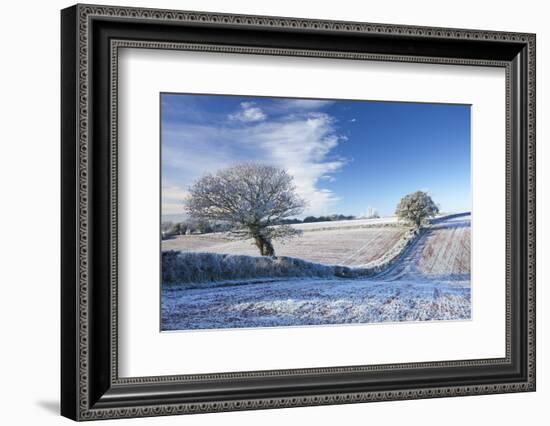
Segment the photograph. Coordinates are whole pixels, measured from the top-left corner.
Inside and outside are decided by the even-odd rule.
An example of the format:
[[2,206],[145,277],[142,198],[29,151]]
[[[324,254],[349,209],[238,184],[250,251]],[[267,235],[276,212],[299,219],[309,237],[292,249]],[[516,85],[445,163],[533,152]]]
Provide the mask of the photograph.
[[[343,14],[342,7],[323,10],[320,3],[297,10],[216,6],[186,10],[164,9],[162,4],[125,6],[85,4],[64,5],[53,26],[44,9],[34,27],[56,42],[51,54],[41,42],[28,63],[59,56],[50,73],[58,84],[37,83],[49,93],[37,97],[61,104],[29,128],[28,97],[21,97],[21,84],[14,84],[13,111],[23,111],[12,140],[21,140],[21,128],[60,136],[60,150],[43,143],[44,137],[26,137],[40,142],[40,160],[57,178],[56,227],[59,261],[48,259],[54,237],[33,238],[49,246],[30,262],[25,250],[10,282],[20,283],[23,271],[38,271],[37,289],[46,293],[25,300],[61,310],[52,323],[21,314],[19,299],[7,296],[15,319],[29,318],[27,334],[18,324],[13,333],[39,336],[20,351],[34,353],[43,338],[57,347],[39,367],[50,376],[37,381],[55,392],[34,405],[76,421],[210,414],[268,424],[273,409],[340,405],[331,420],[346,421],[346,405],[368,403],[369,419],[385,421],[398,404],[406,412],[397,420],[424,419],[406,408],[434,406],[436,420],[458,412],[457,424],[474,423],[480,411],[496,413],[495,421],[513,424],[537,417],[541,403],[537,337],[537,263],[537,209],[546,182],[536,179],[537,106],[537,63],[548,31],[540,12],[532,19],[521,19],[521,7],[495,14],[496,6],[472,15],[471,8],[457,8],[452,18],[432,7],[414,7],[415,14],[385,12],[375,4]],[[29,160],[27,143],[20,155],[5,156],[29,177],[29,191],[12,178],[14,191],[37,204],[29,194],[48,195],[44,183],[15,160]],[[24,248],[29,245],[16,224],[33,222],[37,207],[14,202],[14,219],[4,221]],[[42,284],[48,268],[57,270],[61,292]],[[59,334],[55,338],[35,328],[43,323]],[[14,416],[33,412],[15,403]],[[27,381],[14,376],[14,386]],[[29,220],[17,220],[27,210]]]
[[161,182],[161,331],[380,323],[471,319],[471,152],[470,105],[356,100],[315,99],[171,93],[160,93]]

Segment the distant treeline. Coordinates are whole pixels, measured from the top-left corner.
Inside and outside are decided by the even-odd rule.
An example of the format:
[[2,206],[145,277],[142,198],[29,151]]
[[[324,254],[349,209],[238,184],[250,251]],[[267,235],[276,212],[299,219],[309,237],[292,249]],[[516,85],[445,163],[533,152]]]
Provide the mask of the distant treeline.
[[[161,228],[162,238],[167,239],[172,238],[178,235],[204,234],[229,231],[232,227],[227,223],[206,221],[186,220],[187,221],[175,222],[163,222]],[[302,220],[294,218],[295,219],[284,219],[279,221],[280,225],[308,223],[352,220],[356,219],[356,216],[351,215],[333,214],[334,215],[322,216],[307,216]]]
[[303,220],[295,219],[286,219],[281,221],[281,224],[290,224],[309,223],[322,222],[335,221],[352,220],[356,219],[356,216],[350,215],[335,214],[328,216],[306,216]]
[[226,232],[232,227],[227,223],[206,221],[186,220],[187,221],[175,222],[163,222],[161,225],[161,229],[162,239],[168,239],[178,235],[205,234],[217,232]]

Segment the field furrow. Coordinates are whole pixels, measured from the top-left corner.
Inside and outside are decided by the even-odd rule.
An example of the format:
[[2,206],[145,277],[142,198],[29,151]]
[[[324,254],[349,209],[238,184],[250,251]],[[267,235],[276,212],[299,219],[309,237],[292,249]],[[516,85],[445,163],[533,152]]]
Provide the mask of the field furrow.
[[[300,258],[308,261],[330,265],[358,266],[376,260],[393,247],[406,232],[406,228],[395,226],[382,227],[334,228],[311,231],[304,231],[301,235],[286,242],[274,241],[276,255]],[[206,252],[226,254],[258,256],[259,252],[252,240],[240,241],[231,240],[224,234],[205,234],[203,235],[184,235],[162,242],[162,249],[192,252]]]

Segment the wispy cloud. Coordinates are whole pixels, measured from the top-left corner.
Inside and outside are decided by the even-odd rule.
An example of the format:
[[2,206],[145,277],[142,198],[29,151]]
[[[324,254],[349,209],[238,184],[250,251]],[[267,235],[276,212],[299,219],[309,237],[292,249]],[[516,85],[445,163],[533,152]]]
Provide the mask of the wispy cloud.
[[162,185],[162,215],[182,214],[184,213],[183,206],[183,201],[188,197],[188,192],[184,189],[180,187],[176,186],[168,186]]
[[265,153],[265,157],[272,163],[287,170],[294,178],[298,193],[308,201],[308,214],[324,214],[335,203],[339,200],[338,196],[328,189],[320,187],[321,181],[329,178],[345,164],[345,160],[331,155],[331,151],[337,146],[341,139],[336,133],[334,127],[334,120],[330,115],[321,113],[312,113],[302,119],[292,119],[288,121],[266,123],[250,130],[251,141],[257,141]]
[[[172,196],[164,198],[165,186],[169,195],[179,195],[173,188],[185,188],[206,172],[211,172],[238,162],[253,161],[271,164],[285,169],[293,176],[297,191],[308,203],[306,214],[326,214],[339,199],[338,195],[322,185],[333,181],[337,172],[346,164],[346,160],[335,155],[333,151],[346,137],[337,134],[335,119],[329,114],[316,111],[308,111],[298,114],[289,114],[280,116],[276,119],[267,120],[265,116],[260,120],[240,120],[240,125],[219,123],[209,125],[197,124],[193,125],[183,124],[168,126],[163,133],[163,215],[172,210]],[[256,107],[244,101],[243,111]]]
[[302,112],[309,111],[314,111],[321,110],[334,104],[334,101],[328,100],[302,99],[279,99],[273,106],[274,109],[278,111],[294,112],[298,111]]
[[252,102],[242,102],[240,105],[241,109],[237,112],[229,115],[229,119],[232,120],[244,122],[257,122],[266,119],[266,116],[263,111]]

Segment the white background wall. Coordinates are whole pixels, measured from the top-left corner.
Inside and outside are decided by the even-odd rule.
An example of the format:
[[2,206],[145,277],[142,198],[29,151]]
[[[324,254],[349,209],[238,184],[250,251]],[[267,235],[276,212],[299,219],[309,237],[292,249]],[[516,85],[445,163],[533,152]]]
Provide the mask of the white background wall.
[[[2,200],[0,211],[0,328],[0,420],[5,425],[27,424],[32,425],[69,424],[68,420],[58,416],[59,392],[59,39],[59,10],[72,3],[58,0],[45,2],[13,0],[2,4],[0,84],[0,180]],[[545,119],[550,113],[548,86],[550,71],[550,31],[544,1],[471,1],[449,2],[416,0],[365,2],[354,0],[323,1],[319,0],[297,1],[208,0],[114,1],[104,0],[103,4],[122,4],[136,6],[390,23],[532,32],[537,33],[538,121],[537,178],[538,214],[538,391],[534,393],[413,401],[201,415],[150,419],[118,420],[119,424],[186,424],[190,425],[325,424],[356,424],[461,425],[490,423],[502,425],[531,424],[547,424],[550,378],[548,342],[550,338],[549,293],[546,287],[550,277],[550,231],[546,218],[550,216],[550,152],[547,143],[549,127]]]

